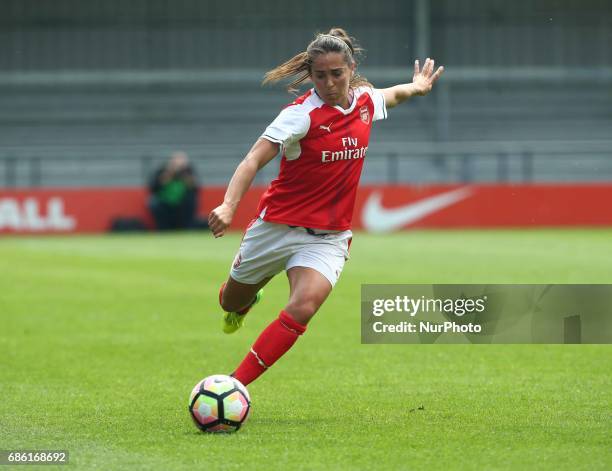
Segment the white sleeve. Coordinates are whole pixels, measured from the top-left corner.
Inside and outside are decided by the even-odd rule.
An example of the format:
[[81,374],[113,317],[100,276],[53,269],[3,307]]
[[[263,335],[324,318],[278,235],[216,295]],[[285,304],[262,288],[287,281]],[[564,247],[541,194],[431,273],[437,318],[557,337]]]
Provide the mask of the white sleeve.
[[310,124],[310,119],[309,114],[305,112],[300,105],[291,105],[282,110],[270,125],[265,130],[261,137],[273,142],[281,144],[283,149],[298,141],[307,134]]
[[373,121],[381,120],[387,118],[387,112],[386,105],[383,92],[379,89],[371,88],[371,96],[374,106],[374,112]]

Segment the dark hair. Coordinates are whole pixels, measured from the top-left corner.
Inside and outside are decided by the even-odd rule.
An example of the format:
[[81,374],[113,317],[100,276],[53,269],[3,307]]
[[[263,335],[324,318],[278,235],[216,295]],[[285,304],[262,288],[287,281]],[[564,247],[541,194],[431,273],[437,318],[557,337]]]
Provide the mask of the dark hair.
[[[330,29],[328,33],[318,33],[315,38],[308,46],[306,50],[296,55],[287,61],[266,73],[262,84],[277,82],[288,77],[295,77],[287,86],[288,92],[297,92],[297,86],[310,79],[312,63],[317,56],[332,52],[343,54],[346,63],[350,66],[359,62],[357,60],[362,54],[364,50],[357,46],[354,38],[350,37],[346,31],[341,28],[335,27]],[[355,73],[351,79],[349,86],[354,87],[363,85],[372,86],[365,78]]]

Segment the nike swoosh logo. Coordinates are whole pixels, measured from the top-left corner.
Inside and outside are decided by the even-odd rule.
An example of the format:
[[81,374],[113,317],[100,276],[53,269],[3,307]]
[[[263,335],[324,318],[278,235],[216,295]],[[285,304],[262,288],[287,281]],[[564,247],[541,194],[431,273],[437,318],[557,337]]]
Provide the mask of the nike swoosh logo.
[[390,209],[384,208],[381,203],[382,199],[382,192],[376,192],[372,193],[365,204],[362,213],[362,220],[365,228],[371,232],[389,232],[418,221],[429,215],[463,200],[472,195],[472,191],[468,188],[460,188],[436,196],[428,197],[416,202],[411,203],[407,205]]

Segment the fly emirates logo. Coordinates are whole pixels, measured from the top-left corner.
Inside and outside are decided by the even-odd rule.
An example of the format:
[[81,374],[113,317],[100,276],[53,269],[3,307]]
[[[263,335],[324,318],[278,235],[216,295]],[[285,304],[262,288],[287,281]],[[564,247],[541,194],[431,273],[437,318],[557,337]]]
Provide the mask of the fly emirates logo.
[[342,141],[343,150],[333,151],[325,150],[321,152],[322,160],[323,163],[327,163],[344,160],[360,159],[365,158],[368,148],[367,146],[358,147],[358,138],[344,137]]

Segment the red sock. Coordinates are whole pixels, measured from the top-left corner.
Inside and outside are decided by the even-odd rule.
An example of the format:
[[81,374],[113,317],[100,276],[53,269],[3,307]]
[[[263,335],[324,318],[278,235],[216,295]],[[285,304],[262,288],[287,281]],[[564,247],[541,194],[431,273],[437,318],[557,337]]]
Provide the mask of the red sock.
[[286,311],[281,311],[279,317],[270,324],[260,335],[257,339],[249,352],[232,375],[246,386],[260,376],[265,370],[271,366],[292,347],[300,335],[305,332],[307,326],[297,323]]
[[[226,284],[225,282],[221,285],[219,293],[219,304],[222,305],[222,298],[224,289],[225,289]],[[249,312],[252,306],[252,302],[251,304],[239,311],[237,311],[238,313],[243,315]],[[254,302],[255,301],[255,297],[253,301]]]

